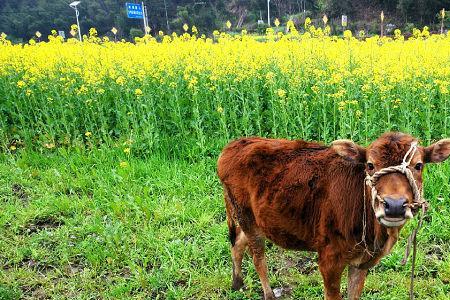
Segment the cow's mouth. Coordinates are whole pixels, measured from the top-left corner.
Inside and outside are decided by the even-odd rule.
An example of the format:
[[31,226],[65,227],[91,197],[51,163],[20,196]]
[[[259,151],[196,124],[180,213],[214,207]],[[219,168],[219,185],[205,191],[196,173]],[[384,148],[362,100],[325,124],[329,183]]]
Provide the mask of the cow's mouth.
[[384,217],[377,218],[379,222],[386,227],[397,227],[401,226],[405,224],[406,220],[405,218],[399,217],[393,218],[395,217],[390,217],[384,216]]
[[392,228],[393,227],[398,227],[404,225],[408,219],[413,219],[414,216],[412,211],[410,207],[406,207],[405,212],[403,215],[398,215],[394,216],[390,215],[387,215],[385,210],[383,206],[379,206],[375,214],[376,218],[380,224],[386,227]]

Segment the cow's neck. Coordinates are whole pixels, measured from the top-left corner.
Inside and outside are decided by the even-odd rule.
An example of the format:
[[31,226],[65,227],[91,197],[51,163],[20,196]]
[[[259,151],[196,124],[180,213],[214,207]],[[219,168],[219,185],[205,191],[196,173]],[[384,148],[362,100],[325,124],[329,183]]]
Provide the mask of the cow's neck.
[[357,264],[359,268],[366,269],[371,268],[379,263],[382,257],[383,257],[390,253],[393,247],[398,239],[399,230],[400,229],[396,228],[383,229],[386,230],[387,238],[385,238],[381,249],[376,249],[372,252],[363,252],[359,258]]

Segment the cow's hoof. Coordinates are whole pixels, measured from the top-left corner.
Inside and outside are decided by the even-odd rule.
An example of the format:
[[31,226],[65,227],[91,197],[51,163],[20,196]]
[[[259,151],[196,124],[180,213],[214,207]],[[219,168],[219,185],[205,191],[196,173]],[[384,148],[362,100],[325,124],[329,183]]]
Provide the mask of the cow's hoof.
[[276,300],[276,299],[273,293],[272,294],[266,295],[264,296],[264,300]]
[[243,279],[238,277],[237,277],[233,279],[232,286],[232,290],[239,291],[244,285]]

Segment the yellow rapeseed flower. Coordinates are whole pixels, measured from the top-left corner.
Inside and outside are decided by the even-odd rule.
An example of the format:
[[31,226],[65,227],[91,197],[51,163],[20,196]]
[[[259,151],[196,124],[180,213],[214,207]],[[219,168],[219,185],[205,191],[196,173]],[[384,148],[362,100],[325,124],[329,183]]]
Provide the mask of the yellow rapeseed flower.
[[286,91],[282,89],[278,89],[277,92],[278,97],[283,98],[286,96]]
[[122,86],[124,85],[126,81],[125,77],[121,76],[119,76],[116,80],[116,82],[117,84]]
[[274,22],[274,25],[277,27],[279,27],[280,23],[279,19],[277,17]]
[[352,38],[352,32],[349,30],[345,30],[343,34],[344,38],[348,39]]
[[138,88],[136,89],[135,90],[135,95],[138,96],[142,96],[143,94],[142,90]]

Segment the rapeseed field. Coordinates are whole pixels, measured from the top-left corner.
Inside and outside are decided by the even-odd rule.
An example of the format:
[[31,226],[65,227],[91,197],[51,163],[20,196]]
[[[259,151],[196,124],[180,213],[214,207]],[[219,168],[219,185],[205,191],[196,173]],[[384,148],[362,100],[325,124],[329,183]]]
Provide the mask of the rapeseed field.
[[291,22],[288,34],[269,29],[261,42],[244,32],[234,36],[216,31],[211,37],[199,36],[195,27],[185,26],[186,32],[181,35],[160,33],[155,37],[137,38],[137,43],[110,41],[106,38],[99,38],[94,28],[82,44],[73,38],[65,42],[55,35],[49,35],[50,42],[30,42],[24,45],[12,45],[4,36],[0,41],[0,88],[3,92],[0,132],[8,142],[6,146],[16,148],[23,146],[51,148],[61,146],[95,145],[105,142],[134,142],[133,148],[141,153],[172,152],[177,155],[195,150],[195,154],[205,155],[208,149],[217,149],[231,138],[246,135],[311,139],[327,142],[337,138],[349,138],[366,143],[384,131],[397,130],[409,132],[428,141],[449,135],[450,109],[450,35],[430,35],[428,29],[416,30],[407,40],[398,29],[392,37],[365,37],[362,31],[355,37],[347,30],[342,37],[330,36],[328,27],[324,29],[305,24],[306,32],[300,34]]

